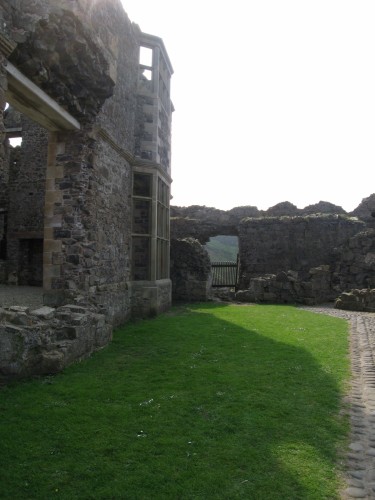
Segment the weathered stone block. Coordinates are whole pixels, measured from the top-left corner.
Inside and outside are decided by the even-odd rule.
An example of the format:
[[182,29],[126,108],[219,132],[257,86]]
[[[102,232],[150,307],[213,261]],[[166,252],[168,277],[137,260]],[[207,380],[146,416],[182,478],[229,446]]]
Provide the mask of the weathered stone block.
[[31,311],[31,315],[36,316],[39,318],[44,319],[51,319],[53,318],[55,313],[55,309],[47,306],[45,306],[38,309]]

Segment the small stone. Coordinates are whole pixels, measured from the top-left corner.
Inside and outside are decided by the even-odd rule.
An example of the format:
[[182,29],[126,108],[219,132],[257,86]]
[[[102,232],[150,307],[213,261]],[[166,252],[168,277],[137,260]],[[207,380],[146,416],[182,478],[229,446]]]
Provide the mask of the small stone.
[[365,471],[363,470],[353,470],[352,472],[351,470],[349,474],[355,479],[363,479],[365,475]]
[[354,442],[356,443],[351,443],[349,447],[350,449],[351,450],[355,452],[362,451],[364,449],[362,444],[358,442]]
[[46,306],[41,307],[41,308],[31,311],[31,314],[43,319],[49,319],[53,318],[55,310],[56,309]]
[[348,485],[352,487],[360,488],[364,488],[363,481],[353,478],[348,480]]
[[14,305],[9,307],[9,310],[14,312],[27,313],[29,309],[30,308],[23,306],[18,306]]
[[30,318],[29,317],[27,314],[23,313],[18,313],[20,314],[15,315],[11,322],[14,324],[22,326],[27,326],[29,323]]
[[366,491],[362,488],[352,487],[350,487],[346,489],[346,494],[354,498],[365,498],[366,496]]

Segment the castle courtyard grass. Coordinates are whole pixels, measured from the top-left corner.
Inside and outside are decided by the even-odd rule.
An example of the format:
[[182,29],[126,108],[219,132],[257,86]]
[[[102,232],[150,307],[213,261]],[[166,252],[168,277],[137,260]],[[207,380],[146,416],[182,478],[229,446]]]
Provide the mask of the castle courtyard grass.
[[116,331],[110,345],[87,360],[72,366],[59,375],[10,384],[0,390],[0,445],[0,498],[12,500],[35,499],[251,499],[257,500],[339,499],[342,463],[348,439],[349,423],[343,399],[349,385],[348,325],[344,320],[316,314],[289,306],[231,305],[211,303],[176,307],[169,312],[154,319],[131,323]]

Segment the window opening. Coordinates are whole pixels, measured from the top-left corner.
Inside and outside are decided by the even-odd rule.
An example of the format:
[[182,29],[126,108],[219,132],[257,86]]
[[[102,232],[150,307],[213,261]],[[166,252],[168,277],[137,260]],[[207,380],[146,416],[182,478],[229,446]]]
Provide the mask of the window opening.
[[148,174],[141,174],[135,173],[134,176],[133,190],[133,194],[134,196],[145,197],[151,197],[152,187],[152,176]]
[[157,213],[157,255],[156,257],[157,267],[156,271],[157,279],[169,278],[169,188],[161,178],[158,178],[158,190]]
[[137,172],[133,176],[133,202],[132,225],[132,280],[154,280],[169,278],[169,252],[170,248],[169,235],[170,231],[169,222],[169,207],[170,195],[169,186],[156,173],[155,175]]
[[152,71],[148,69],[143,69],[142,74],[142,75],[147,81],[151,81],[152,79]]
[[142,66],[145,66],[152,67],[153,61],[153,49],[148,47],[142,46],[140,48],[140,57],[139,61]]
[[143,80],[152,81],[153,77],[153,73],[152,69],[153,65],[153,49],[149,48],[150,47],[141,46],[140,49],[140,57],[139,62],[140,64],[141,76]]
[[148,174],[134,173],[133,178],[133,204],[132,227],[132,280],[151,280],[151,244],[152,222],[152,175]]
[[9,137],[9,142],[12,147],[16,147],[21,145],[22,143],[22,137],[11,137],[10,139]]

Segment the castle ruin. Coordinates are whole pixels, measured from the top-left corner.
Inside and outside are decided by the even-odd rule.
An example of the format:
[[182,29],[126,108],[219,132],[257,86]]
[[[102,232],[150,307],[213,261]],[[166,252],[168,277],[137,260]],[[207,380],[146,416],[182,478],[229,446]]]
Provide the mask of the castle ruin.
[[[211,294],[211,265],[203,245],[213,235],[235,235],[239,238],[240,278],[236,299],[251,302],[292,303],[314,304],[335,299],[341,294],[342,305],[353,299],[357,307],[375,308],[375,194],[367,198],[349,215],[340,207],[324,202],[300,209],[285,201],[263,212],[252,206],[235,208],[227,212],[205,207],[170,207],[171,171],[171,122],[173,107],[170,97],[170,83],[173,69],[162,39],[142,32],[138,26],[130,21],[119,0],[0,0],[0,285],[12,289],[24,285],[43,290],[43,304],[36,308],[25,305],[0,307],[0,379],[58,372],[68,364],[86,356],[110,342],[113,328],[133,318],[153,316],[169,308],[173,299],[188,301],[209,299]],[[10,143],[16,138],[22,139],[21,146],[13,147]],[[347,294],[351,289],[369,290],[365,293]]]
[[[169,308],[171,301],[171,282],[169,278],[169,210],[171,175],[171,122],[173,107],[170,97],[170,83],[173,69],[162,39],[142,32],[138,26],[130,21],[119,0],[49,0],[0,0],[0,282],[4,284],[42,286],[44,307],[32,312],[28,307],[0,310],[0,363],[2,376],[19,376],[57,371],[70,362],[86,355],[110,341],[113,327],[122,324],[130,318],[154,315]],[[14,148],[8,142],[16,137],[22,138],[21,146]]]

